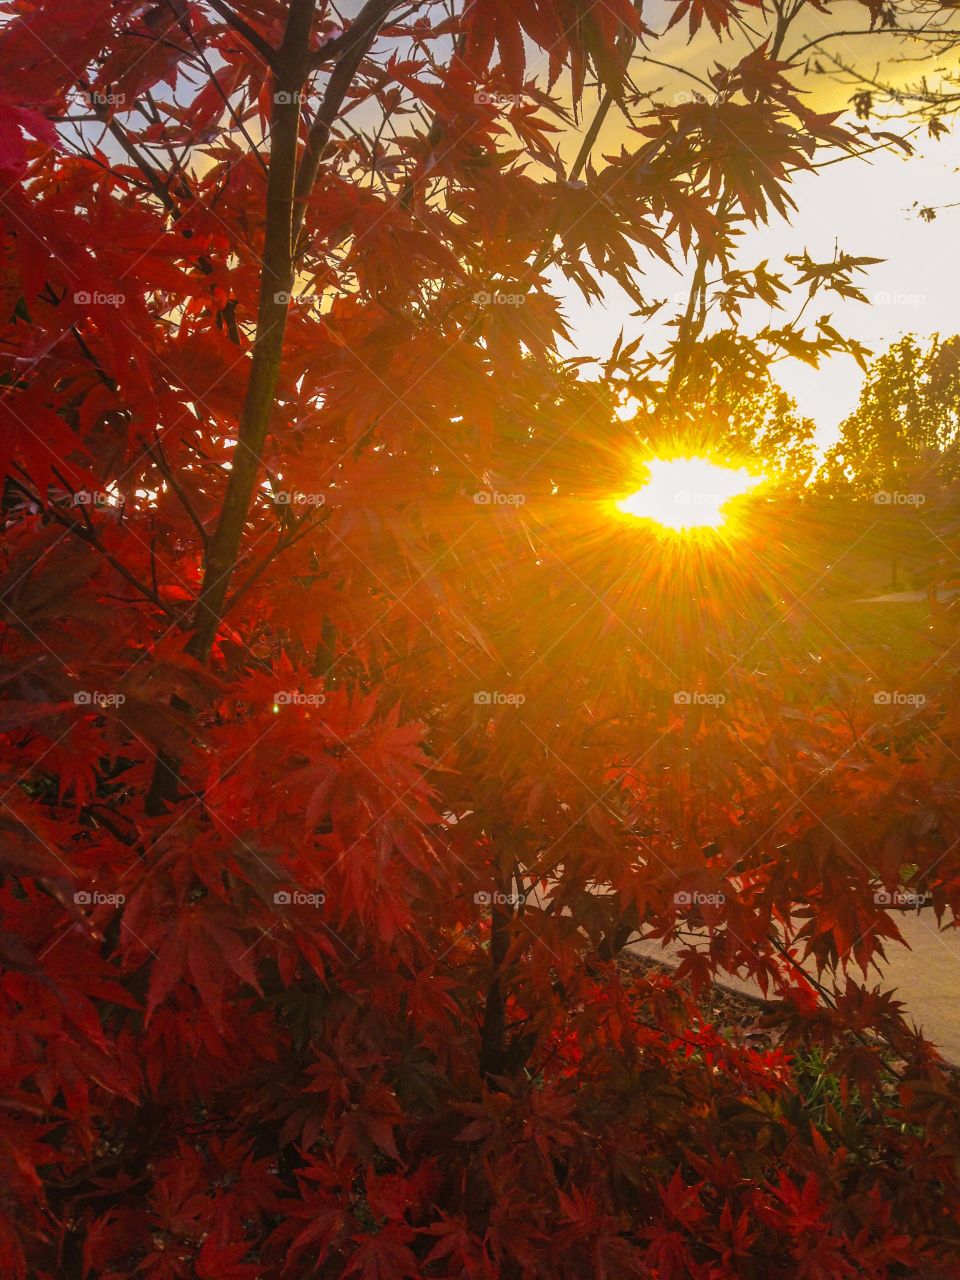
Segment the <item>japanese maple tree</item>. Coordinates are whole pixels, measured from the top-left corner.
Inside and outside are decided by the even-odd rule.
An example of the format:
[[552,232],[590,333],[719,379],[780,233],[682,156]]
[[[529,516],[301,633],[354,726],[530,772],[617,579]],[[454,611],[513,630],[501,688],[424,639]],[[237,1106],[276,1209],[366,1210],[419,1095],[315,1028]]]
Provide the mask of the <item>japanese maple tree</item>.
[[[848,654],[756,645],[805,594],[791,533],[799,498],[744,516],[748,562],[613,523],[608,506],[656,446],[724,449],[725,403],[780,355],[865,354],[807,304],[857,294],[866,256],[753,264],[735,258],[739,230],[790,210],[790,175],[878,145],[875,132],[809,106],[792,56],[807,20],[840,24],[840,5],[681,0],[656,18],[625,0],[366,4],[348,16],[316,0],[78,2],[10,0],[0,36],[3,422],[1,825],[0,1269],[4,1276],[248,1280],[264,1277],[703,1277],[952,1275],[958,1265],[956,1081],[866,969],[899,934],[877,890],[918,885],[945,922],[960,902],[949,618],[923,715],[879,713],[870,680]],[[664,311],[642,286],[651,260],[689,266],[689,292],[663,345],[621,339],[593,382],[560,360],[566,288],[598,301],[611,279],[635,301],[641,324]],[[703,1021],[685,983],[617,965],[635,937],[674,942],[694,992],[722,971],[752,975],[765,990],[781,1047],[756,1051]],[[817,1054],[841,1085],[829,1104],[808,1106],[793,1056]],[[699,33],[711,55],[666,88],[640,81]],[[751,331],[743,315],[758,300],[785,318]],[[898,7],[865,3],[862,24],[889,28]]]

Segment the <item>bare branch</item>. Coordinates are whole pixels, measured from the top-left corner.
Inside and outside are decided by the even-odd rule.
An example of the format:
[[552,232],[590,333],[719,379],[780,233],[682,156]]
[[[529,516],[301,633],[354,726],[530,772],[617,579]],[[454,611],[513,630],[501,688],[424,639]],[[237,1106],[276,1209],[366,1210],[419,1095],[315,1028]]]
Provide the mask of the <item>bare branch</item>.
[[164,453],[160,439],[158,435],[154,443],[148,448],[163,476],[180,502],[198,533],[205,548],[208,544],[209,536],[205,527],[170,465]]
[[222,0],[206,0],[210,7],[219,15],[229,27],[244,39],[264,60],[275,74],[277,70],[276,60],[278,52],[248,23]]
[[[346,32],[335,43],[341,52],[331,73],[323,99],[309,131],[306,147],[297,173],[293,222],[293,244],[297,243],[305,215],[306,203],[314,184],[323,152],[329,142],[330,134],[357,69],[376,38],[396,0],[368,0]],[[327,62],[331,45],[321,51]]]
[[274,102],[271,125],[271,150],[266,201],[266,221],[256,335],[247,389],[239,426],[237,446],[217,527],[211,540],[195,618],[195,632],[190,645],[193,656],[205,662],[217,630],[247,520],[275,396],[292,285],[291,243],[300,113],[300,93],[308,72],[309,41],[316,0],[291,0],[283,42],[277,56]]

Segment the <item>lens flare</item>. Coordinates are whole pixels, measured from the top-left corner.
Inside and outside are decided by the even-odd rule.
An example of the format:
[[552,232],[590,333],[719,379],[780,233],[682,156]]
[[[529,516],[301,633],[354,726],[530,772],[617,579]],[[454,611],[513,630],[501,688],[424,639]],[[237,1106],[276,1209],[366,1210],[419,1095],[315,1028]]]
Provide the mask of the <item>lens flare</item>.
[[718,529],[725,524],[727,516],[723,508],[732,499],[743,495],[764,480],[763,476],[753,475],[743,467],[736,469],[714,463],[703,457],[667,459],[653,459],[646,464],[650,473],[650,480],[640,489],[617,502],[617,509],[624,514],[653,521],[667,529],[679,532],[700,529]]

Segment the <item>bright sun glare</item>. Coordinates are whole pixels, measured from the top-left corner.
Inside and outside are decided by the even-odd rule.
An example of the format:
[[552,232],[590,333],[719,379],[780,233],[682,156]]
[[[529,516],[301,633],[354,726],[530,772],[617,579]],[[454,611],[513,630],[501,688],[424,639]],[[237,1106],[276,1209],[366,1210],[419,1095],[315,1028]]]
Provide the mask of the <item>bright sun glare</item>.
[[720,528],[725,522],[724,505],[733,498],[744,494],[762,481],[763,477],[751,474],[744,468],[735,469],[719,465],[702,458],[679,458],[671,460],[655,459],[647,463],[651,476],[649,482],[640,489],[617,502],[618,510],[634,517],[652,520],[669,529],[679,531],[703,528]]

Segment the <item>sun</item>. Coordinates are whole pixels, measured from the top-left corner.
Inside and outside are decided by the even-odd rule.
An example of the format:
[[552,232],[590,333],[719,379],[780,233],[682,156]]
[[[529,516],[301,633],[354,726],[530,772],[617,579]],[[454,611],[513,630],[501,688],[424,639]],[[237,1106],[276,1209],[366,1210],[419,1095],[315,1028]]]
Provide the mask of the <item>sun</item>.
[[651,520],[667,529],[679,532],[704,529],[718,529],[726,523],[725,504],[761,483],[764,476],[751,474],[746,468],[733,468],[717,464],[699,457],[669,459],[653,459],[646,463],[651,478],[645,486],[615,503],[619,511],[635,518]]

